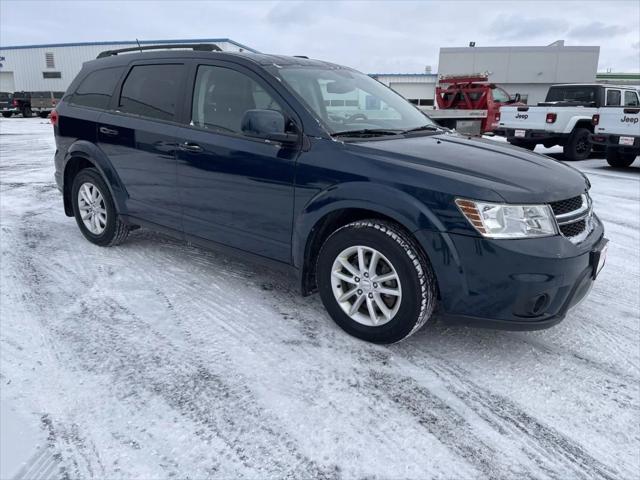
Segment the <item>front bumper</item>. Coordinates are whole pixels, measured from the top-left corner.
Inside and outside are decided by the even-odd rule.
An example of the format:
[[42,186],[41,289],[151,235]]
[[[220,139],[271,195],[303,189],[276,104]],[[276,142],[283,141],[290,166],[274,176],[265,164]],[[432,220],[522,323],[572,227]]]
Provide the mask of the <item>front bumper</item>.
[[423,230],[415,234],[428,253],[438,281],[440,298],[438,315],[444,320],[469,324],[474,326],[515,330],[533,330],[547,328],[560,322],[569,310],[587,295],[594,281],[594,272],[597,253],[607,242],[601,222],[594,216],[594,230],[577,246],[561,235],[536,239],[500,240],[457,234],[445,234]]

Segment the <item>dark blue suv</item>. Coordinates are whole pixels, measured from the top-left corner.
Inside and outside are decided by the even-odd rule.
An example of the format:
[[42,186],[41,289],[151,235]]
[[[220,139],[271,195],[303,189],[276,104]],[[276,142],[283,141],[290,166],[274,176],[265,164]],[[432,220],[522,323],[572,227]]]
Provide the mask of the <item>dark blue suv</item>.
[[386,343],[402,340],[435,316],[479,326],[513,329],[541,329],[555,324],[587,293],[604,262],[606,243],[602,224],[592,211],[588,179],[576,170],[549,158],[504,144],[460,135],[436,126],[424,113],[378,81],[349,68],[306,58],[217,51],[214,45],[182,45],[180,50],[159,47],[149,52],[107,51],[85,65],[52,115],[56,138],[56,180],[62,192],[66,215],[75,217],[82,234],[96,245],[111,246],[124,241],[129,231],[142,225],[204,246],[221,247],[289,267],[299,278],[303,295],[318,291],[331,317],[348,333],[373,342]]

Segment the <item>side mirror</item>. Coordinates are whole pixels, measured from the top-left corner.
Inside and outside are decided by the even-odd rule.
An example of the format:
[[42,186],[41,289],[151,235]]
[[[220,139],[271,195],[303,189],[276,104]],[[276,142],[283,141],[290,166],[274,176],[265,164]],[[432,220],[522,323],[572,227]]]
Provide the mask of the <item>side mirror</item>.
[[250,136],[289,144],[297,142],[298,135],[285,132],[285,119],[282,113],[274,110],[262,109],[252,109],[245,112],[241,122],[241,129],[244,134]]

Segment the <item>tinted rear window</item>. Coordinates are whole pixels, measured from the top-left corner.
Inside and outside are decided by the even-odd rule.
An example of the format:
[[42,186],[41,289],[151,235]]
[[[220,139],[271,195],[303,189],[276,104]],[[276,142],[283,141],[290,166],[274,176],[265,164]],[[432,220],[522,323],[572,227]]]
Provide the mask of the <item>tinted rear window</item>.
[[561,87],[551,87],[548,92],[546,100],[548,102],[559,102],[563,101],[570,102],[575,102],[588,103],[597,101],[598,91],[598,87],[588,86],[565,86]]
[[120,111],[142,116],[167,120],[172,120],[174,117],[177,98],[180,91],[180,86],[184,73],[184,65],[172,64],[165,65],[144,65],[134,66],[127,77],[123,85],[118,107]]
[[0,100],[6,100],[11,99],[11,94],[6,92],[0,92]]
[[124,67],[114,67],[98,70],[90,73],[80,84],[70,100],[72,104],[102,109],[106,109],[110,102],[114,90],[124,70]]

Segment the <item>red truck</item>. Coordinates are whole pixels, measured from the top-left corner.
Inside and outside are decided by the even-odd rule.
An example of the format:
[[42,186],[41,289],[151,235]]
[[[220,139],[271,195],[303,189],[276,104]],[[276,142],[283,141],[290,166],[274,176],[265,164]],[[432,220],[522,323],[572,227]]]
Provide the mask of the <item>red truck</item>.
[[463,133],[478,135],[489,132],[493,132],[498,126],[500,118],[500,106],[505,105],[520,105],[520,94],[511,96],[503,89],[488,81],[488,75],[482,74],[470,74],[472,75],[441,76],[435,90],[437,109],[426,111],[428,115],[440,124],[446,127],[453,128]]

